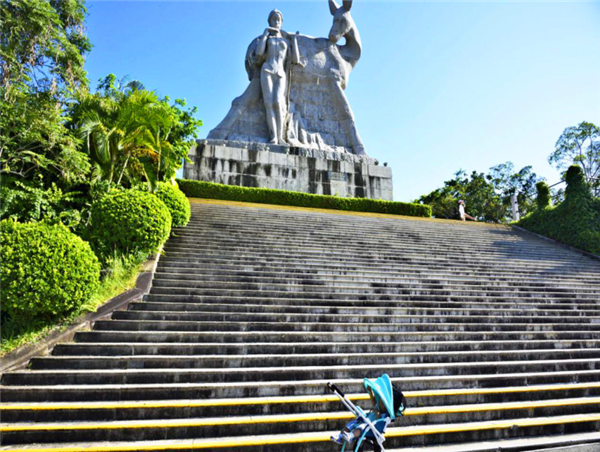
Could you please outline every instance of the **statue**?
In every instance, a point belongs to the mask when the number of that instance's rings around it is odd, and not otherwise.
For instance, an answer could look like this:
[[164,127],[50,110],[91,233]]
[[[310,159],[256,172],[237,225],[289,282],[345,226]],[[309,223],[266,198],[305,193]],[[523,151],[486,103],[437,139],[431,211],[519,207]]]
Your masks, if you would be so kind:
[[[367,155],[356,127],[353,114],[344,92],[351,71],[359,60],[362,48],[359,33],[350,14],[352,0],[344,0],[341,7],[333,0],[328,0],[333,22],[328,38],[315,38],[299,34],[290,34],[281,29],[283,17],[277,9],[271,12],[268,19],[269,26],[262,35],[254,39],[248,48],[246,56],[246,68],[250,82],[244,93],[233,101],[231,109],[221,123],[209,133],[208,139],[233,140],[296,146],[336,152],[348,152],[358,155]],[[343,37],[346,41],[345,45],[336,44]]]
[[265,106],[267,123],[271,137],[270,144],[287,144],[284,134],[287,109],[288,78],[290,54],[290,47],[294,44],[288,33],[282,30],[283,16],[281,12],[276,9],[269,14],[268,21],[269,25],[259,39],[255,54],[257,58],[264,60],[260,72],[263,102]]

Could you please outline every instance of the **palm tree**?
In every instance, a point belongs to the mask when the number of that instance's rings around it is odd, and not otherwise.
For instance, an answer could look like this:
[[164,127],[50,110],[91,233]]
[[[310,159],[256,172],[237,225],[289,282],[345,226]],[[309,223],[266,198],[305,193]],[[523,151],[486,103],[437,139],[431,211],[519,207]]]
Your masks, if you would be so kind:
[[96,94],[86,94],[73,109],[72,122],[83,143],[84,147],[99,170],[100,178],[114,184],[120,185],[128,181],[130,185],[140,181],[147,183],[150,191],[154,191],[158,181],[172,179],[188,152],[192,142],[190,138],[195,135],[195,128],[203,123],[193,118],[194,109],[186,112],[178,108],[185,106],[185,100],[176,99],[172,106],[167,97],[159,99],[155,92],[146,90],[139,81],[130,81],[126,83],[122,80],[117,82],[114,76],[110,75],[101,82]]
[[117,88],[106,89],[104,93],[87,94],[75,108],[74,121],[78,126],[78,132],[92,160],[101,169],[101,178],[110,182],[120,185],[130,162],[139,147],[143,147],[148,122],[147,117],[152,114],[153,107],[159,103],[156,93],[145,90],[140,82],[134,81],[123,85],[119,83]]

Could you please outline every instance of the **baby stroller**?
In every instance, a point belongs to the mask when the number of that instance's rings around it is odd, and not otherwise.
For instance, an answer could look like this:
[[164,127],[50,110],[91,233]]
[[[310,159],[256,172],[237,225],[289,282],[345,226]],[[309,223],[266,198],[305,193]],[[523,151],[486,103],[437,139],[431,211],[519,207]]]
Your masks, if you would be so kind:
[[371,444],[375,452],[379,451],[384,452],[383,442],[385,441],[384,434],[388,424],[404,413],[406,403],[404,396],[400,390],[392,384],[388,374],[384,374],[376,379],[365,378],[363,383],[366,391],[370,394],[373,406],[372,410],[367,414],[359,407],[353,404],[338,387],[331,383],[327,384],[328,388],[335,393],[344,405],[355,415],[356,419],[348,424],[337,437],[332,437],[333,441],[343,444],[341,451],[361,452],[366,444]]

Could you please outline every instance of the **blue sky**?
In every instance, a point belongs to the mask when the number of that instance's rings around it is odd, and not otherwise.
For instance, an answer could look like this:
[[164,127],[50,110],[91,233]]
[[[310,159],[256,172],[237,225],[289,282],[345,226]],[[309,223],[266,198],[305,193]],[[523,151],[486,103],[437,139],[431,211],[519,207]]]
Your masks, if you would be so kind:
[[[492,166],[510,160],[518,169],[527,164],[553,184],[561,176],[546,161],[563,129],[585,120],[600,125],[600,2],[574,2],[508,1],[504,2],[444,1],[419,2],[356,0],[351,11],[362,37],[363,55],[350,77],[346,93],[355,114],[357,126],[369,154],[393,168],[395,201],[410,201],[444,184],[458,169],[486,171]],[[181,97],[199,108],[198,117],[205,121],[200,133],[202,138],[225,117],[233,98],[241,94],[248,83],[243,64],[249,42],[266,28],[268,13],[275,7],[284,13],[284,30],[316,36],[327,36],[332,21],[326,0],[302,1],[267,0],[261,1],[89,1],[88,34],[94,47],[86,63],[92,85],[109,73],[141,80],[148,88],[173,98]]]

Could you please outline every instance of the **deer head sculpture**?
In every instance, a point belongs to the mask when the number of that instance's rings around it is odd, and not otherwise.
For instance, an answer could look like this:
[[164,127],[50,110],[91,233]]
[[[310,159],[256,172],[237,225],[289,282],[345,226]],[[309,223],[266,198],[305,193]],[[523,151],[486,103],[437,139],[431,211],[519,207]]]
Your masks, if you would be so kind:
[[346,39],[346,45],[338,45],[340,53],[344,61],[350,66],[350,70],[356,65],[361,55],[361,51],[362,47],[359,33],[353,20],[350,14],[350,10],[353,4],[353,0],[344,0],[341,7],[333,0],[329,0],[329,5],[330,11],[333,17],[333,24],[329,33],[329,40],[332,44],[336,44],[342,37]]

